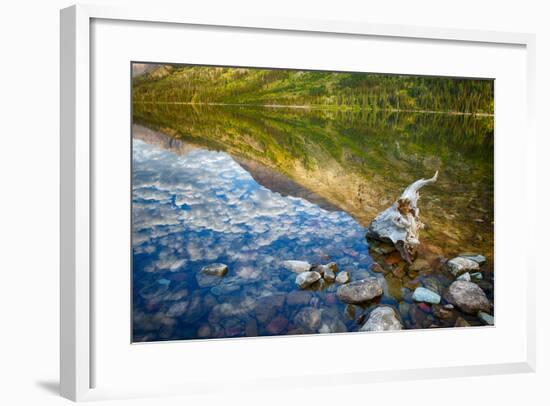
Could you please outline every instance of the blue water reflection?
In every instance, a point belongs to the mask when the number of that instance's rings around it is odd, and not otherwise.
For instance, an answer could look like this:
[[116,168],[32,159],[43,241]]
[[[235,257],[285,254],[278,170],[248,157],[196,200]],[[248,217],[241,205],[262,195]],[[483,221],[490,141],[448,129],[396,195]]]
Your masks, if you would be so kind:
[[[349,270],[354,280],[366,276],[371,262],[363,228],[345,212],[329,212],[303,199],[280,195],[261,186],[227,153],[198,149],[191,149],[179,155],[134,138],[133,146],[133,341],[148,341],[341,331],[358,330],[345,313],[345,305],[335,298],[335,284],[316,291],[300,291],[293,282],[296,275],[283,267],[281,261],[295,259],[317,263],[336,262],[341,270]],[[305,307],[317,309],[323,321],[309,331],[297,319],[297,314]],[[229,271],[225,277],[206,277],[199,272],[202,267],[214,263],[228,264]],[[381,300],[392,300],[386,296]]]

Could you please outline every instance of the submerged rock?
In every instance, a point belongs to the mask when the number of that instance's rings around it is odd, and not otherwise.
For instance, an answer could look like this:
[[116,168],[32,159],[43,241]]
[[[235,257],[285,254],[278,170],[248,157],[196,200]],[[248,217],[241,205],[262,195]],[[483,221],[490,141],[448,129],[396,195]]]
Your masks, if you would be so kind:
[[466,258],[476,262],[480,265],[483,265],[486,261],[486,257],[482,255],[473,253],[462,253],[458,256],[461,257]]
[[291,291],[287,296],[286,300],[289,306],[290,305],[304,305],[309,303],[312,297],[313,296],[311,292],[307,291]]
[[381,265],[375,262],[371,265],[370,270],[371,271],[377,273],[383,273],[384,271],[384,270]]
[[482,289],[474,283],[466,281],[459,281],[457,280],[450,285],[448,292],[448,301],[454,304],[466,313],[475,314],[479,311],[489,311],[491,306],[489,301]]
[[479,263],[471,259],[463,257],[455,257],[447,262],[446,266],[449,271],[452,275],[456,277],[466,272],[473,271],[479,271]]
[[205,266],[201,270],[201,272],[208,275],[217,276],[223,276],[227,273],[228,269],[227,265],[220,263],[216,263]]
[[433,291],[423,287],[417,287],[414,292],[412,298],[414,300],[418,302],[424,302],[434,304],[439,304],[441,300],[441,299],[440,295]]
[[455,327],[470,327],[471,325],[471,324],[467,322],[464,318],[460,317],[458,317],[455,323]]
[[284,317],[282,316],[278,316],[272,320],[266,327],[267,332],[270,334],[280,334],[288,325],[288,320]]
[[482,311],[479,311],[477,315],[479,319],[487,325],[494,325],[494,317],[491,315]]
[[347,271],[343,271],[338,273],[335,279],[336,283],[341,284],[345,284],[349,282],[350,281],[350,277],[348,272]]
[[454,317],[454,313],[453,310],[439,305],[434,305],[433,308],[433,312],[436,317],[442,320],[446,320],[450,319]]
[[410,265],[409,270],[413,272],[427,271],[431,269],[431,265],[430,264],[427,260],[423,259],[417,259]]
[[372,299],[383,294],[383,287],[382,282],[377,278],[372,277],[342,285],[337,289],[337,295],[339,299],[346,303],[361,303]]
[[312,266],[309,262],[296,260],[287,260],[282,263],[284,267],[288,270],[292,272],[299,273],[306,272],[311,270]]
[[285,300],[285,296],[282,294],[272,294],[274,295],[265,296],[259,299],[256,303],[255,308],[255,312],[257,320],[261,323],[265,323],[274,317],[276,313],[280,311],[284,304]]
[[189,301],[180,301],[182,302],[177,302],[170,306],[170,307],[166,313],[167,316],[172,317],[177,317],[185,313],[189,305]]
[[481,280],[483,279],[483,276],[481,272],[474,272],[476,273],[472,273],[471,276],[472,279]]
[[311,307],[305,307],[294,317],[294,322],[297,326],[302,328],[306,331],[311,332],[316,331],[321,325],[321,312],[319,309]]
[[299,287],[303,289],[307,287],[320,280],[321,276],[319,272],[313,271],[305,271],[307,272],[302,272],[297,275],[295,281],[295,282]]
[[376,308],[371,312],[367,321],[360,329],[360,331],[378,331],[401,330],[403,327],[395,311],[392,307],[386,306],[381,306]]
[[469,272],[466,272],[459,276],[458,276],[456,280],[467,281],[471,281],[471,276]]

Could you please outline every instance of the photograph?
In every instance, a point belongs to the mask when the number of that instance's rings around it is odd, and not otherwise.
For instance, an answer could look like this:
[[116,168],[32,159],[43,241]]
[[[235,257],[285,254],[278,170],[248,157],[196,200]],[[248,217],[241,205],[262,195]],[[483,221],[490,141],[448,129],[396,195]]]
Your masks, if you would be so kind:
[[251,67],[220,66],[134,61],[130,65],[131,95],[131,342],[136,343],[207,339],[387,331],[494,326],[494,79],[365,72],[328,71]]

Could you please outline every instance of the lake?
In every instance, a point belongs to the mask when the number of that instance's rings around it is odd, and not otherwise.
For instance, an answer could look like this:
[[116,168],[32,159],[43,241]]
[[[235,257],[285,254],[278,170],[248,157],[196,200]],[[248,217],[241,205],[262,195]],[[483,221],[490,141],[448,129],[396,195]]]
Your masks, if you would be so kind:
[[[350,109],[270,107],[137,103],[133,104],[133,341],[148,341],[356,331],[370,308],[384,302],[398,310],[406,328],[445,327],[452,326],[413,302],[410,295],[416,283],[441,291],[453,281],[437,263],[467,250],[485,255],[489,261],[484,273],[492,273],[493,243],[493,116],[397,112],[389,113]],[[373,262],[380,262],[364,238],[365,228],[376,214],[391,204],[408,184],[421,177],[431,177],[437,169],[440,175],[438,181],[422,190],[419,205],[425,228],[421,233],[422,254],[434,264],[431,272],[402,275],[373,268]],[[335,262],[340,270],[348,271],[353,281],[372,275],[383,279],[384,295],[365,305],[347,305],[337,300],[335,283],[299,290],[294,281],[296,275],[281,265],[284,260],[303,260],[314,264]],[[201,274],[201,267],[214,263],[225,263],[230,271],[222,278]],[[480,325],[476,317],[459,314],[473,325]]]

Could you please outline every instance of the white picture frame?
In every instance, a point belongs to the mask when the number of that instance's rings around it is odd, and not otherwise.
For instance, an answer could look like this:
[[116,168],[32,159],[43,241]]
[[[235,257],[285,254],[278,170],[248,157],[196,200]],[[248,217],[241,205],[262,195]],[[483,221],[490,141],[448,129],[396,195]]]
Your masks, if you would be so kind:
[[[283,31],[289,34],[304,32],[322,35],[343,34],[376,38],[401,38],[465,44],[498,44],[524,47],[526,54],[526,116],[524,132],[527,165],[523,177],[527,191],[525,201],[532,209],[528,217],[529,227],[533,228],[535,191],[534,178],[535,168],[531,158],[535,156],[536,140],[534,128],[534,91],[535,83],[534,60],[535,35],[523,33],[493,32],[453,29],[327,21],[256,18],[235,20],[216,17],[198,17],[186,16],[184,7],[169,10],[146,7],[114,8],[102,6],[77,5],[61,10],[61,270],[60,308],[61,396],[77,401],[103,397],[148,394],[126,388],[119,391],[95,389],[91,372],[94,363],[93,338],[94,320],[92,316],[94,281],[92,276],[94,247],[91,235],[94,229],[92,177],[92,158],[91,117],[92,51],[91,32],[93,20],[106,20],[129,23],[160,23],[209,27],[244,28],[251,30],[268,30]],[[407,368],[382,371],[349,372],[345,375],[333,375],[330,380],[334,383],[347,381],[357,383],[379,380],[461,376],[535,371],[535,261],[531,255],[526,264],[527,291],[525,295],[526,324],[519,327],[525,334],[525,358],[517,362],[510,362],[430,368]],[[184,393],[188,388],[183,381],[178,388],[173,389],[173,393]],[[265,380],[264,385],[270,387],[275,381]]]

